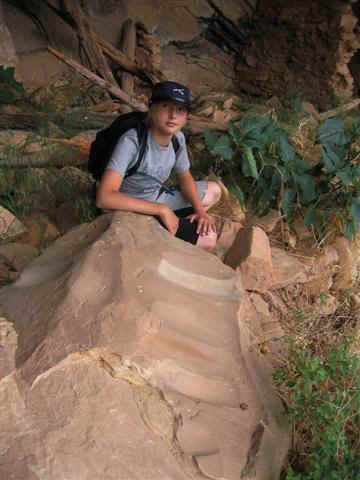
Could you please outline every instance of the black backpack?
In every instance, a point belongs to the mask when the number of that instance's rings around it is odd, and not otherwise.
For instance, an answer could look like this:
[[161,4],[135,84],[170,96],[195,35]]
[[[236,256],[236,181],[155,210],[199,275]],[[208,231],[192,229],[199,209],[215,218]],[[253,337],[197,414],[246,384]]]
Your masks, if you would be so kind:
[[[117,143],[120,137],[127,131],[136,127],[140,148],[138,158],[136,163],[126,172],[125,177],[132,175],[137,171],[145,152],[147,141],[147,128],[145,124],[145,120],[147,115],[145,112],[136,111],[120,115],[110,126],[105,129],[98,132],[95,139],[91,144],[88,162],[88,170],[96,181],[100,180],[105,170]],[[179,148],[179,143],[175,135],[172,140],[174,151],[177,152]]]

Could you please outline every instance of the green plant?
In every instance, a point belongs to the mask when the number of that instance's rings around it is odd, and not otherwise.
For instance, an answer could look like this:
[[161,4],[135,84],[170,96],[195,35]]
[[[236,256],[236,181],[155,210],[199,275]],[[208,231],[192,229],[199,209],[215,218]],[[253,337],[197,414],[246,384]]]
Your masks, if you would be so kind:
[[292,425],[295,439],[291,465],[287,471],[286,480],[353,480],[360,479],[360,449],[359,432],[360,410],[360,360],[351,350],[352,340],[344,340],[338,345],[333,347],[323,358],[309,353],[309,350],[298,345],[292,344],[290,358],[285,367],[276,371],[274,375],[275,384],[286,398],[287,407],[286,416]]
[[320,302],[322,305],[326,304],[329,298],[329,293],[324,291],[322,293],[321,291],[319,295],[320,301]]
[[5,67],[0,64],[0,110],[3,104],[14,104],[24,97],[25,91],[23,85],[16,80],[14,75],[15,71],[14,67]]
[[360,119],[354,119],[351,130],[347,131],[345,123],[339,116],[323,121],[318,130],[317,143],[321,145],[323,165],[312,167],[296,152],[286,131],[272,116],[249,115],[244,117],[236,127],[233,123],[226,134],[218,135],[208,130],[205,131],[205,143],[215,159],[214,169],[223,176],[229,188],[243,204],[253,209],[260,215],[264,215],[272,208],[280,209],[287,221],[291,222],[298,210],[303,214],[305,226],[312,227],[319,240],[325,235],[329,219],[334,215],[339,221],[343,232],[350,238],[354,236],[360,225],[360,165],[352,146],[354,142],[360,135]]
[[75,199],[75,206],[79,213],[80,220],[84,222],[90,222],[94,220],[98,216],[99,212],[97,208],[92,194],[88,193],[90,194],[85,194],[80,196]]

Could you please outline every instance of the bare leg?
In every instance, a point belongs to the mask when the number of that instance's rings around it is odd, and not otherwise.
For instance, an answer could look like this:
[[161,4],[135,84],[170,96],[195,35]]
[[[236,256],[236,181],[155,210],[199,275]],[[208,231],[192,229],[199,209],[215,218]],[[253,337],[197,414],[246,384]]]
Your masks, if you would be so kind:
[[201,236],[201,234],[198,238],[196,245],[201,248],[209,252],[210,252],[215,248],[217,239],[217,235],[216,232],[210,232],[209,234]]
[[220,200],[222,192],[220,187],[217,182],[209,181],[208,184],[208,188],[202,202],[206,210],[207,210],[214,205]]
[[[217,203],[220,199],[222,194],[220,186],[216,182],[210,181],[208,183],[208,188],[206,193],[202,201],[206,211],[207,210]],[[199,236],[196,245],[205,250],[210,252],[214,249],[217,240],[217,236],[216,232],[211,232],[208,234],[203,236]]]

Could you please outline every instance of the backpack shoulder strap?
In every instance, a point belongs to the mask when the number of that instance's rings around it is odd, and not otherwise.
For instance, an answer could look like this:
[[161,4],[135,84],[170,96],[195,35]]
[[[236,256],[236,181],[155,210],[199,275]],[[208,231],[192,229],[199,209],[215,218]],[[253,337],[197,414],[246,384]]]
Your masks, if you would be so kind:
[[137,160],[135,164],[126,172],[125,177],[125,178],[130,176],[134,174],[138,169],[143,158],[146,150],[148,133],[147,128],[144,122],[140,121],[136,128],[138,137],[138,140],[140,148]]
[[172,142],[175,153],[176,154],[180,147],[179,141],[177,137],[176,136],[175,134],[172,138]]

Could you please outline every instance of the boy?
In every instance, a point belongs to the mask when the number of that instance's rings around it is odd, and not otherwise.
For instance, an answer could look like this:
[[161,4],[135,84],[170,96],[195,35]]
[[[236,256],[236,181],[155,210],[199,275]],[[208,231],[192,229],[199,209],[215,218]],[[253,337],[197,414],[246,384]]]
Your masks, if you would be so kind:
[[[126,171],[135,164],[140,147],[135,129],[131,129],[121,136],[115,148],[106,170],[98,186],[96,203],[99,208],[127,211],[157,216],[170,233],[210,251],[214,248],[216,241],[216,231],[213,219],[205,212],[220,199],[221,190],[217,182],[195,182],[189,170],[190,166],[184,136],[181,130],[186,123],[190,106],[190,90],[185,86],[174,82],[166,81],[156,84],[153,88],[147,120],[148,130],[146,151],[139,167],[133,175],[125,177]],[[169,177],[173,168],[176,173],[180,191],[164,188],[163,184]],[[195,210],[185,222],[185,234],[179,230],[184,230],[184,224],[174,212],[190,206]],[[178,141],[179,146],[176,155],[171,139],[175,135]]]

